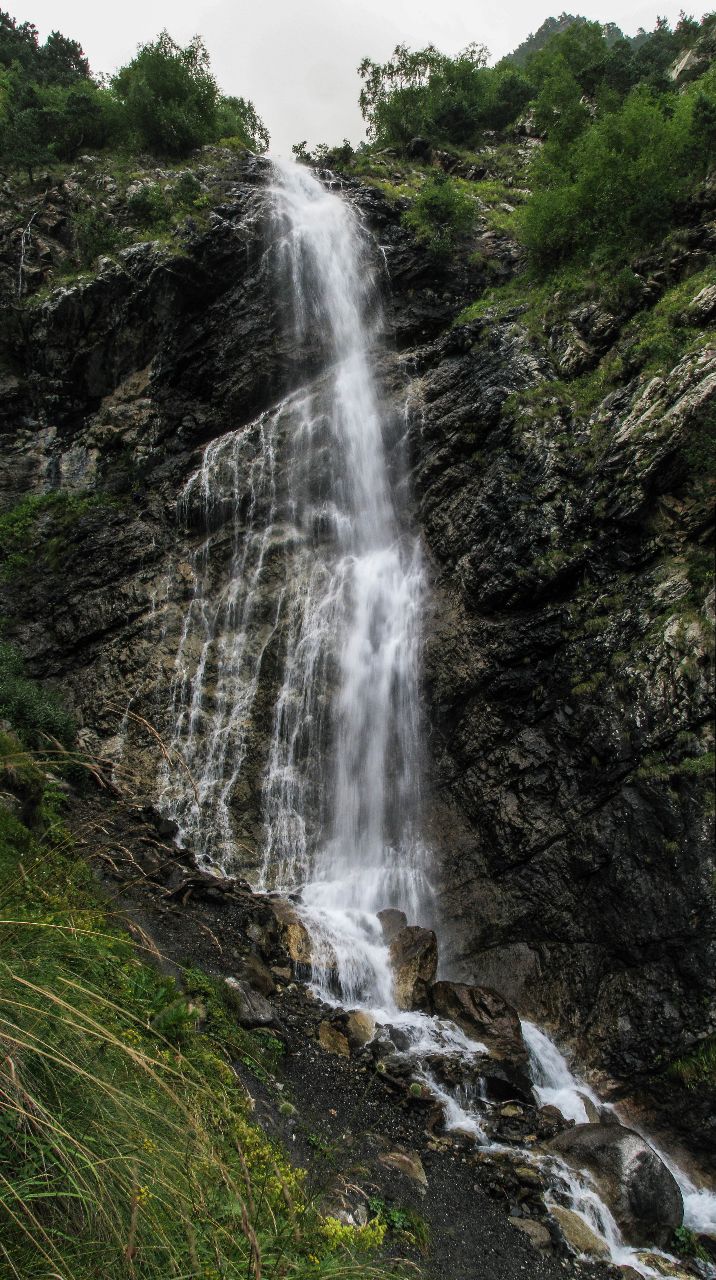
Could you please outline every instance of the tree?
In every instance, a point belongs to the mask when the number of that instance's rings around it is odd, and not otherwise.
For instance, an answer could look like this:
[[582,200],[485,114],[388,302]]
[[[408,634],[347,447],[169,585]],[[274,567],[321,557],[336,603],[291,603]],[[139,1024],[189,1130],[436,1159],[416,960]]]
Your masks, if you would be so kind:
[[156,40],[141,47],[135,58],[114,77],[112,85],[125,109],[128,127],[139,146],[168,156],[182,156],[216,137],[219,90],[211,72],[208,52],[198,35],[183,49],[164,30]]

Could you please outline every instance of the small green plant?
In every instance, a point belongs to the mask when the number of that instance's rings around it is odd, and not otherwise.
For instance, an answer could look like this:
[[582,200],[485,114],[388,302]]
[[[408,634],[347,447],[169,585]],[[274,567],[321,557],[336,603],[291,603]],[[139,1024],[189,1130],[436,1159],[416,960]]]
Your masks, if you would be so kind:
[[426,1252],[429,1244],[429,1232],[426,1222],[415,1210],[388,1203],[379,1197],[370,1197],[368,1203],[369,1210],[374,1221],[381,1222],[391,1231],[401,1234],[412,1244],[422,1252]]
[[0,717],[9,721],[20,736],[26,746],[37,747],[49,736],[68,746],[73,742],[75,735],[75,723],[59,695],[26,676],[22,655],[16,647],[7,641],[0,640]]
[[144,228],[151,228],[162,229],[168,225],[171,214],[171,209],[165,193],[157,183],[144,183],[127,199],[127,207],[131,218]]

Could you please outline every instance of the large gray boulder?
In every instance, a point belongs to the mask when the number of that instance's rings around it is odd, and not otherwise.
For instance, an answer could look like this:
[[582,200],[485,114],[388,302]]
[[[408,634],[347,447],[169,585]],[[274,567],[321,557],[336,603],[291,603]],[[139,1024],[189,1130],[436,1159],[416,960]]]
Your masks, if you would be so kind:
[[683,1223],[683,1200],[676,1180],[651,1146],[637,1133],[622,1126],[595,1124],[582,1124],[561,1133],[546,1144],[549,1150],[560,1156],[575,1169],[591,1173],[601,1195],[611,1210],[626,1242],[635,1246],[651,1244],[666,1245],[673,1230]]
[[437,941],[435,933],[417,926],[405,926],[396,934],[390,944],[390,955],[394,976],[394,994],[398,1009],[411,1010],[425,1007],[431,983],[435,977],[438,962]]

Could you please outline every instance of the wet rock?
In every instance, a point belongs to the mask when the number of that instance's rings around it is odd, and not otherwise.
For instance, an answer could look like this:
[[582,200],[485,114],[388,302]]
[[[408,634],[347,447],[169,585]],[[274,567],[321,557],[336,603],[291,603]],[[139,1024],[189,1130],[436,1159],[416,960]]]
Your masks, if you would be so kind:
[[550,1213],[557,1223],[566,1242],[575,1253],[582,1254],[598,1259],[608,1259],[610,1255],[609,1248],[579,1215],[566,1207],[553,1204],[550,1208]]
[[259,992],[253,989],[246,984],[232,977],[227,977],[225,981],[231,1004],[236,1013],[237,1019],[241,1025],[247,1028],[265,1026],[269,1026],[275,1023],[276,1019],[275,1011],[267,999]]
[[551,1250],[551,1237],[548,1228],[541,1222],[530,1218],[510,1216],[508,1220],[512,1225],[528,1237],[531,1243],[537,1248],[543,1250]]
[[309,932],[294,909],[285,901],[281,899],[271,900],[271,907],[278,923],[281,940],[293,965],[300,969],[306,969],[310,967],[313,957],[313,947]]
[[[528,1068],[528,1052],[523,1039],[519,1015],[498,993],[488,988],[470,986],[466,984],[449,982],[436,982],[430,989],[430,1007],[435,1014],[452,1020],[471,1038],[485,1045],[488,1052],[503,1068],[507,1075],[507,1079],[525,1098],[531,1098],[531,1086]],[[486,1075],[491,1070],[487,1064]]]
[[664,1277],[668,1280],[693,1280],[694,1273],[679,1265],[674,1263],[663,1257],[650,1251],[639,1252],[638,1258],[653,1270],[656,1274]]
[[364,1011],[350,1011],[347,1016],[345,1023],[345,1033],[351,1048],[361,1047],[369,1042],[375,1033],[376,1025],[375,1019],[371,1014]]
[[247,984],[265,997],[273,995],[276,989],[276,984],[270,969],[256,953],[250,953],[242,958],[239,969],[239,975],[243,982]]
[[672,1231],[683,1221],[683,1203],[681,1193],[673,1176],[656,1153],[640,1135],[621,1126],[587,1124],[576,1126],[549,1141],[548,1148],[579,1170],[586,1169],[592,1176],[615,1218],[627,1242],[636,1245],[655,1243],[666,1246]]
[[382,927],[384,939],[386,943],[390,944],[400,931],[407,926],[407,917],[405,913],[396,909],[389,908],[378,911],[377,915]]
[[430,986],[436,974],[438,960],[436,935],[432,931],[416,926],[406,926],[397,933],[390,944],[390,954],[394,975],[394,990],[396,1003],[401,1010],[412,1010],[425,1006]]

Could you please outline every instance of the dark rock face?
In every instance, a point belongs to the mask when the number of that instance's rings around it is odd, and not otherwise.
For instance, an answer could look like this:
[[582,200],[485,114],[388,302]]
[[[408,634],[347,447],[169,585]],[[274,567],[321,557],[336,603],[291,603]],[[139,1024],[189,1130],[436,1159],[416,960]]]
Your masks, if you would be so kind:
[[[517,310],[447,331],[414,353],[422,398],[413,437],[418,515],[433,559],[436,591],[426,654],[433,792],[433,843],[440,851],[441,944],[445,973],[494,987],[526,1014],[551,1023],[572,1040],[579,1057],[665,1108],[664,1123],[680,1125],[704,1151],[715,1148],[714,1091],[691,1092],[654,1075],[654,1063],[681,1058],[715,1030],[716,921],[712,875],[713,832],[709,798],[713,708],[713,590],[694,586],[696,563],[707,562],[713,521],[706,490],[690,459],[690,444],[714,414],[716,363],[712,347],[685,358],[665,378],[638,378],[603,401],[586,421],[548,389],[556,369],[546,344],[528,333]],[[603,316],[575,316],[595,360],[613,336]]]
[[627,1242],[633,1245],[647,1245],[654,1242],[665,1247],[674,1229],[682,1224],[683,1216],[683,1202],[677,1182],[653,1149],[638,1134],[622,1127],[587,1124],[577,1126],[558,1135],[548,1143],[549,1149],[560,1155],[577,1170],[585,1169],[593,1175]]

